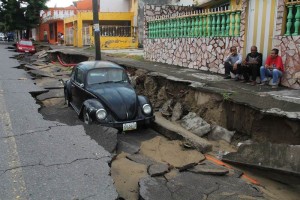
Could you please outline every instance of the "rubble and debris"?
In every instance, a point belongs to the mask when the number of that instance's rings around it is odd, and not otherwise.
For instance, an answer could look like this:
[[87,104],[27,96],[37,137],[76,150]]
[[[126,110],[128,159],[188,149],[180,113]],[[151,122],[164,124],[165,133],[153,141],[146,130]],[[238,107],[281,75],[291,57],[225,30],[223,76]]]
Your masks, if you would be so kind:
[[211,140],[223,140],[229,143],[231,143],[232,138],[235,133],[235,131],[229,131],[226,129],[222,127],[217,125],[213,125],[212,128],[211,132],[208,135],[208,139]]
[[149,166],[148,170],[148,174],[152,177],[157,176],[161,176],[168,172],[169,170],[169,166],[166,164],[163,163],[159,164],[154,164]]
[[210,162],[206,160],[202,162],[190,169],[187,170],[194,173],[196,173],[210,175],[225,175],[229,173],[229,170],[227,168],[213,164]]
[[181,122],[181,126],[200,137],[204,136],[205,135],[211,131],[211,125],[209,124],[195,113],[191,112],[190,113],[182,118]]

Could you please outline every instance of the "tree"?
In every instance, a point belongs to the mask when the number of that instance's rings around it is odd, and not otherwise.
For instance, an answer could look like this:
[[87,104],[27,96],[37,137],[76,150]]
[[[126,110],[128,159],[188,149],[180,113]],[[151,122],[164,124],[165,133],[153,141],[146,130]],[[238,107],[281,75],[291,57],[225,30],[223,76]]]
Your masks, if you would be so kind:
[[0,7],[0,16],[2,20],[3,18],[3,26],[6,32],[7,31],[19,30],[18,31],[26,30],[26,38],[29,38],[29,34],[30,30],[31,29],[38,26],[40,22],[40,11],[42,10],[46,10],[47,6],[45,5],[48,0],[2,0],[2,3]]

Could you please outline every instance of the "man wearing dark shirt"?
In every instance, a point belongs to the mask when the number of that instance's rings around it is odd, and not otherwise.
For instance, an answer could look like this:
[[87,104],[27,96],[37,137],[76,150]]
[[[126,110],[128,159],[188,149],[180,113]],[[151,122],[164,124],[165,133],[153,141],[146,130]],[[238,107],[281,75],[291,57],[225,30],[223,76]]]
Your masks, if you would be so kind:
[[272,84],[273,84],[272,88],[276,88],[278,87],[279,79],[280,78],[282,77],[284,70],[282,58],[278,55],[279,50],[277,49],[272,49],[270,56],[269,55],[266,61],[265,66],[261,66],[260,71],[261,81],[262,81],[261,85],[265,85],[267,81],[267,78],[265,77],[272,77],[273,79]]
[[247,54],[247,56],[243,63],[242,68],[244,78],[244,82],[248,82],[249,81],[249,77],[250,75],[252,76],[252,80],[251,85],[256,85],[256,79],[259,74],[260,67],[262,66],[262,54],[257,52],[257,48],[256,46],[252,46],[251,49],[251,53]]

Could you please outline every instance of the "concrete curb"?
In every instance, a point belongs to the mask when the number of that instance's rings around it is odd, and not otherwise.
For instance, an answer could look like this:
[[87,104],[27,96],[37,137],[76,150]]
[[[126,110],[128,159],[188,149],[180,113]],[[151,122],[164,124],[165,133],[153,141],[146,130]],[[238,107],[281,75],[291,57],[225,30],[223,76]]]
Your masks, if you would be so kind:
[[153,129],[161,134],[166,137],[172,140],[181,140],[185,142],[191,146],[191,147],[196,149],[202,153],[204,153],[208,152],[212,150],[212,144],[210,143],[206,140],[200,137],[199,137],[183,128],[181,126],[166,119],[159,113],[155,113],[155,117],[156,119],[153,125]]

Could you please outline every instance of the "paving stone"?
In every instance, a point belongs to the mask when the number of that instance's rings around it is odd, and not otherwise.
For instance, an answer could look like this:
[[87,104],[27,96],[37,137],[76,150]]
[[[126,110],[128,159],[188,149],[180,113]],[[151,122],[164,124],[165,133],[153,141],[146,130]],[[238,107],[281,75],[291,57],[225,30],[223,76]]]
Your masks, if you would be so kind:
[[203,162],[197,165],[190,169],[187,170],[194,173],[195,173],[211,175],[224,175],[229,173],[229,170],[224,167],[216,165],[208,161],[203,161]]

